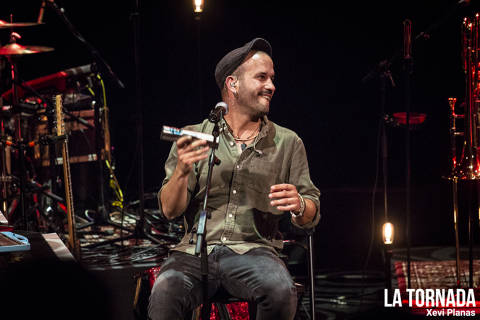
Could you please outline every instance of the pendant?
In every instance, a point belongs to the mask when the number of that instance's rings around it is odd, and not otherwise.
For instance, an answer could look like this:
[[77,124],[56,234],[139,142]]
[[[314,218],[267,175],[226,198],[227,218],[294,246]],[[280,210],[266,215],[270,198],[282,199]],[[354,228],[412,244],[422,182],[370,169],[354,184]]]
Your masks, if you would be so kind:
[[246,149],[247,145],[244,143],[241,144],[241,149],[242,151]]

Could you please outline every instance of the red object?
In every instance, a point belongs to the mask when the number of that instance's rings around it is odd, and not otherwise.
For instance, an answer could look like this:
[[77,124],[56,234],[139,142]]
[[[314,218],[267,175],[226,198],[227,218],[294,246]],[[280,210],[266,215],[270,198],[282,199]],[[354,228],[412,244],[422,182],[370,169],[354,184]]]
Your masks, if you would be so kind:
[[14,226],[6,224],[0,224],[0,232],[13,232],[14,230]]
[[[68,77],[68,73],[61,71],[56,73],[42,77],[32,80],[26,82],[27,85],[33,88],[38,91],[46,89],[54,89],[59,92],[64,92],[66,89],[66,81]],[[2,98],[8,101],[11,101],[12,89],[10,89],[2,94]],[[25,90],[20,87],[16,89],[18,89],[18,97],[22,99],[25,94]]]
[[[425,121],[426,117],[426,114],[411,112],[410,113],[410,117],[409,121],[410,125],[416,125],[421,124]],[[407,116],[406,112],[398,112],[393,114],[393,117],[397,120],[399,124],[404,125],[406,125]]]
[[[248,302],[235,302],[225,305],[228,311],[232,320],[249,320]],[[148,278],[150,289],[151,290],[155,281],[160,273],[161,267],[154,267],[146,270],[145,272]],[[216,307],[213,303],[212,306],[210,316],[210,320],[215,320],[219,319],[219,314]]]

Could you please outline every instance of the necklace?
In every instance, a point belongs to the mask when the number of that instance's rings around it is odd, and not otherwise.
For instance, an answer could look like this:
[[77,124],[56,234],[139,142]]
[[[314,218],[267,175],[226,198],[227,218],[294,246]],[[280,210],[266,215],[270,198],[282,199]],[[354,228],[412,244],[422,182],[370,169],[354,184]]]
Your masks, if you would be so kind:
[[234,141],[239,142],[243,142],[248,141],[255,138],[259,133],[261,126],[261,125],[257,127],[257,129],[252,132],[249,136],[245,138],[241,138],[237,135],[238,136],[235,136],[232,129],[228,123],[228,122],[225,121],[226,125],[234,140]]
[[257,134],[258,136],[259,128],[256,129],[256,130],[251,133],[251,135],[245,138],[240,138],[238,135],[237,137],[233,136],[234,140],[237,142],[241,142],[248,141],[256,137]]

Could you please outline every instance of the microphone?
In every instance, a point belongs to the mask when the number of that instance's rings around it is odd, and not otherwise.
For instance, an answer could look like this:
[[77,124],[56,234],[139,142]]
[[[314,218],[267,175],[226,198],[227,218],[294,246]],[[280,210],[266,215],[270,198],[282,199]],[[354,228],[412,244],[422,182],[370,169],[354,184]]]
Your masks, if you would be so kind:
[[222,117],[227,114],[228,114],[228,106],[225,102],[221,101],[222,102],[218,102],[215,107],[210,113],[208,119],[210,122],[215,123],[219,122]]
[[68,76],[78,76],[86,74],[94,73],[95,71],[95,66],[92,64],[88,64],[86,65],[80,66],[67,69],[59,72],[62,73],[63,73]]

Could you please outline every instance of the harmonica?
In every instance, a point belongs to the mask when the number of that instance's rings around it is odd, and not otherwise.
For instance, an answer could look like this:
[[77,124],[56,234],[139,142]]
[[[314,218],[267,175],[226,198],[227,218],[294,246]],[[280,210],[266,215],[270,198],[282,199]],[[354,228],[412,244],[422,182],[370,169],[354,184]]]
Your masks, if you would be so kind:
[[191,131],[169,126],[162,126],[162,131],[160,137],[160,139],[168,141],[175,141],[184,136],[190,136],[195,139],[206,140],[209,146],[217,146],[219,141],[219,136],[215,140],[213,135],[201,132]]

